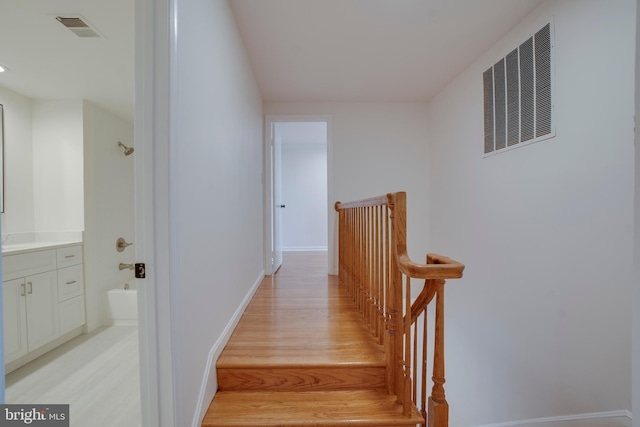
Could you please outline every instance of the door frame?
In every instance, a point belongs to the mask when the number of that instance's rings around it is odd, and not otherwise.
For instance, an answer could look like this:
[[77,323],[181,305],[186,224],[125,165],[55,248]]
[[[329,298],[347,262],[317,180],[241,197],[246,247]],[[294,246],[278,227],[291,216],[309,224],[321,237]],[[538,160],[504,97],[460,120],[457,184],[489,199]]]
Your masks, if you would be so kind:
[[333,151],[332,128],[332,119],[330,115],[281,115],[266,115],[264,122],[264,144],[263,148],[264,168],[264,223],[265,227],[264,242],[264,267],[267,276],[272,274],[271,262],[274,230],[274,207],[271,202],[272,197],[271,184],[274,173],[271,160],[271,132],[272,124],[284,122],[325,122],[327,126],[327,192],[328,266],[329,274],[336,274],[337,266],[335,243],[336,232],[333,211]]
[[146,262],[146,277],[138,287],[140,392],[142,427],[175,427],[175,408],[180,405],[179,397],[174,390],[171,315],[171,253],[170,238],[172,229],[170,195],[170,143],[175,116],[171,110],[176,107],[170,102],[176,86],[175,60],[176,40],[176,28],[170,24],[176,20],[176,0],[135,0],[135,97],[134,142],[136,153],[134,161],[135,185],[135,254],[137,262]]

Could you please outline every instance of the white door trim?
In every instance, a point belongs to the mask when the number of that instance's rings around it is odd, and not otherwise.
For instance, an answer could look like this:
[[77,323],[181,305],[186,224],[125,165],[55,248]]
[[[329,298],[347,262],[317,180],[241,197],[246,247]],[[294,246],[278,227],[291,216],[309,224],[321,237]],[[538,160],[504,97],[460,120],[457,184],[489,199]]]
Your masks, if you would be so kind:
[[139,328],[140,386],[142,417],[142,427],[175,427],[175,397],[173,383],[170,293],[171,295],[170,267],[169,162],[169,145],[172,118],[170,100],[170,93],[175,75],[171,58],[175,58],[175,34],[171,23],[175,15],[175,0],[136,0],[135,23],[135,158],[135,252],[137,262],[146,262],[146,277],[138,287]]
[[271,200],[271,180],[272,174],[270,156],[270,131],[272,123],[285,122],[327,122],[327,198],[328,220],[328,270],[330,274],[337,274],[337,251],[335,245],[336,228],[335,221],[333,193],[333,153],[332,130],[332,121],[330,115],[265,115],[264,148],[264,189],[265,247],[264,251],[265,255],[265,272],[271,275],[271,241],[273,222]]

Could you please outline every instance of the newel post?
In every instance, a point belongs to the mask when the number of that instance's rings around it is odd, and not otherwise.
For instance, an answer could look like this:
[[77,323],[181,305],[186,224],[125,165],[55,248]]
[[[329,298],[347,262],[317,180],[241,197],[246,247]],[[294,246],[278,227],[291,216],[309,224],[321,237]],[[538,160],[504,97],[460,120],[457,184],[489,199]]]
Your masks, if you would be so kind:
[[403,286],[402,275],[397,262],[397,246],[406,244],[406,193],[400,192],[387,194],[387,203],[390,209],[391,229],[391,271],[389,295],[389,319],[387,328],[389,337],[387,344],[387,371],[390,393],[396,394],[399,403],[404,403],[405,397],[403,346],[402,320],[403,294]]
[[385,341],[385,351],[387,356],[386,365],[387,382],[388,392],[400,397],[401,383],[401,375],[399,378],[400,369],[399,371],[401,353],[398,348],[398,344],[402,345],[401,324],[401,313],[399,308],[402,304],[401,293],[399,295],[397,290],[402,288],[396,285],[401,282],[401,272],[396,264],[393,256],[395,245],[395,207],[393,194],[387,194],[387,205],[389,210],[391,223],[390,244],[390,270],[388,288],[387,315],[386,329],[388,337]]

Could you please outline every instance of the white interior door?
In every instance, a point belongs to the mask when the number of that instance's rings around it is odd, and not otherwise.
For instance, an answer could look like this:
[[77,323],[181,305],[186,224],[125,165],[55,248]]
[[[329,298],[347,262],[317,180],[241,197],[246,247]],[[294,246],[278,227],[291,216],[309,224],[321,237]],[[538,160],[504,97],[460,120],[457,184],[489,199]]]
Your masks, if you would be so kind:
[[273,179],[272,184],[272,207],[273,211],[272,246],[272,274],[275,274],[282,264],[282,212],[286,205],[284,203],[282,199],[282,174],[281,170],[282,160],[282,148],[281,139],[275,130],[276,124],[272,123],[271,127],[272,131],[272,175]]

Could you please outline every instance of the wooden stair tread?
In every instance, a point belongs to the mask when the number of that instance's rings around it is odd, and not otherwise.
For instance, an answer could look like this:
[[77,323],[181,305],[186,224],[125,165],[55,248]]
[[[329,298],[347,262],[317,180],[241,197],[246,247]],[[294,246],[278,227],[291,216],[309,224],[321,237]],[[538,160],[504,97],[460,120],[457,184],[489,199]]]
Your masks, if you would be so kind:
[[387,426],[412,426],[425,423],[415,408],[411,417],[402,416],[402,407],[396,403],[396,398],[383,391],[367,390],[352,391],[275,392],[218,392],[211,404],[202,422],[202,427],[247,427],[256,426],[269,427],[273,426],[290,427],[296,426],[307,427],[315,426],[322,427],[354,425],[382,427]]
[[268,391],[304,391],[337,390],[372,389],[385,390],[385,367],[358,367],[348,366],[344,369],[338,369],[334,366],[318,367],[319,366],[309,367],[288,366],[286,367],[264,368],[228,369],[217,369],[219,391],[240,391],[244,390],[255,391],[259,390]]

